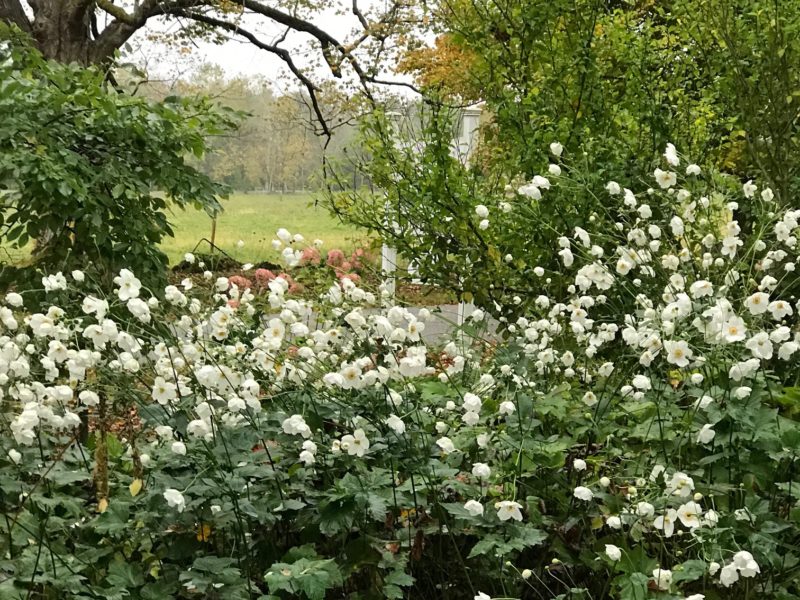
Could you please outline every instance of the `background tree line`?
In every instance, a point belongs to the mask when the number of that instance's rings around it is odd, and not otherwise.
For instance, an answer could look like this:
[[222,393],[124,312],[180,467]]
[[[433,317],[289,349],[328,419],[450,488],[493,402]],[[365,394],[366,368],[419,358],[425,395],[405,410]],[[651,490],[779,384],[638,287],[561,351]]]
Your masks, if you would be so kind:
[[340,112],[335,137],[330,140],[314,131],[314,115],[310,108],[308,95],[297,88],[281,92],[265,78],[239,75],[229,78],[218,65],[204,64],[187,76],[172,82],[149,80],[137,85],[138,93],[154,100],[161,100],[172,95],[210,98],[213,102],[241,112],[241,122],[236,130],[209,139],[209,150],[197,163],[199,170],[213,179],[240,191],[260,191],[268,193],[283,193],[319,189],[324,155],[335,159],[353,138],[356,132],[340,96],[331,91],[321,97],[321,104],[327,113]]

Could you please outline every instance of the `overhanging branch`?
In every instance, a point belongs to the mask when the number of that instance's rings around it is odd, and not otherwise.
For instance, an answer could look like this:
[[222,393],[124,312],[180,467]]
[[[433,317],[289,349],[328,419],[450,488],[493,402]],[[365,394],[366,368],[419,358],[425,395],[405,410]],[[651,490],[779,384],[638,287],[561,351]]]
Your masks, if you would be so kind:
[[[239,5],[254,13],[259,14],[299,32],[307,33],[317,40],[320,45],[323,55],[331,71],[336,78],[341,77],[341,63],[346,61],[357,75],[368,98],[373,99],[367,85],[368,77],[352,53],[356,46],[345,47],[339,40],[326,31],[304,19],[264,4],[256,0],[230,0],[235,4]],[[332,50],[338,51],[340,57],[338,61],[334,56]]]
[[[280,58],[307,92],[311,109],[320,125],[317,132],[330,138],[333,130],[324,116],[319,100],[320,90],[313,80],[298,67],[289,51],[280,46],[280,41],[270,43],[261,39],[251,31],[225,19],[218,11],[219,7],[210,0],[141,0],[130,13],[112,2],[115,0],[96,0],[98,9],[114,17],[113,21],[96,36],[92,48],[93,63],[107,63],[112,59],[115,51],[151,18],[162,16],[176,16],[207,25],[212,28],[227,31]],[[419,92],[413,84],[380,79],[373,69],[363,66],[353,52],[368,40],[374,38],[383,44],[389,35],[403,5],[402,0],[392,0],[391,5],[376,21],[370,22],[360,9],[357,0],[352,0],[352,11],[364,30],[354,39],[345,44],[324,29],[299,16],[268,5],[260,0],[227,0],[251,14],[262,16],[284,27],[283,39],[289,31],[304,33],[310,36],[318,43],[324,58],[334,76],[341,78],[343,63],[351,68],[365,97],[374,106],[376,102],[371,86],[375,84],[401,86]],[[17,2],[20,0],[0,0],[0,2]]]
[[358,5],[358,0],[352,0],[352,12],[358,19],[365,31],[369,29],[369,24],[366,18],[359,8]]
[[135,13],[127,13],[122,7],[115,5],[109,0],[95,0],[98,7],[116,19],[128,25],[134,25],[138,22]]
[[98,3],[99,8],[116,18],[97,36],[93,45],[94,61],[100,63],[108,61],[113,57],[114,52],[122,46],[135,32],[146,24],[147,20],[161,14],[167,14],[171,8],[187,7],[198,4],[197,0],[177,0],[165,2],[158,0],[145,0],[139,4],[133,13],[128,13],[123,10],[121,15],[115,15],[114,12],[109,12],[109,4],[111,10],[116,12],[117,7],[111,4],[110,0],[101,0],[103,4]]
[[186,18],[218,28],[229,31],[244,38],[257,47],[278,56],[287,66],[292,73],[303,85],[309,94],[312,107],[321,129],[321,133],[327,137],[331,137],[332,133],[319,104],[317,94],[318,88],[295,64],[288,50],[275,45],[264,42],[251,32],[242,28],[236,24],[203,14],[177,8],[170,10],[169,14]]

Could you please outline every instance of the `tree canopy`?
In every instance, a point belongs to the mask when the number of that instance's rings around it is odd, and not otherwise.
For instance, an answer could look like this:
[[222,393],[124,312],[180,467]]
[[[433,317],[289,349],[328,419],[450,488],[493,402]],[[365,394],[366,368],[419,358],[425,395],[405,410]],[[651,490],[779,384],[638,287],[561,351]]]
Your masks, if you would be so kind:
[[428,92],[455,103],[484,100],[493,122],[484,132],[499,161],[530,175],[546,157],[541,149],[557,138],[570,149],[588,152],[588,159],[619,175],[643,176],[634,169],[645,164],[636,157],[656,157],[670,141],[698,158],[747,177],[766,176],[776,193],[785,200],[796,189],[799,173],[798,120],[800,85],[800,4],[795,0],[676,0],[669,2],[638,1],[556,0],[544,3],[527,0],[438,0],[433,8],[434,26],[441,34],[435,45],[409,52],[401,64]]
[[206,99],[170,97],[159,103],[117,92],[105,85],[102,70],[48,61],[20,40],[5,44],[0,54],[0,189],[4,210],[0,215],[0,227],[4,240],[21,247],[36,239],[38,265],[63,269],[78,266],[107,277],[122,266],[134,265],[146,278],[163,278],[166,258],[156,244],[171,231],[166,214],[168,202],[177,207],[192,205],[212,213],[221,209],[216,197],[226,191],[190,163],[189,156],[203,157],[208,137],[232,128],[236,114],[219,108]]
[[[407,41],[415,39],[408,35],[420,23],[417,3],[406,0],[391,0],[381,5],[362,8],[357,0],[352,0],[347,9],[359,26],[347,39],[338,37],[318,25],[320,12],[337,8],[345,12],[345,4],[334,5],[324,0],[305,0],[301,2],[245,0],[142,0],[115,2],[111,0],[0,0],[0,20],[16,26],[32,36],[36,47],[44,57],[66,63],[110,65],[117,53],[135,33],[154,21],[172,20],[180,23],[179,36],[214,39],[219,32],[231,34],[279,58],[306,91],[322,134],[331,135],[330,127],[318,102],[320,83],[298,64],[285,43],[290,32],[303,34],[315,45],[319,64],[324,66],[333,78],[342,79],[351,78],[369,98],[372,94],[370,86],[377,83],[395,83],[382,78],[382,63],[397,52],[399,35]],[[276,40],[261,35],[246,23],[267,22],[281,27],[283,32]]]
[[[549,173],[551,143],[558,145],[571,165],[580,165],[598,189],[611,179],[628,190],[649,179],[670,142],[702,163],[729,174],[741,184],[757,177],[766,182],[778,202],[786,205],[800,189],[800,35],[800,4],[795,0],[675,0],[669,3],[585,0],[439,0],[433,5],[434,29],[441,34],[434,44],[408,52],[399,67],[414,76],[426,95],[425,109],[400,131],[380,112],[367,120],[362,147],[349,155],[386,196],[363,190],[333,191],[328,203],[347,220],[374,230],[415,262],[421,280],[450,288],[489,309],[506,294],[533,301],[540,283],[532,267],[558,268],[556,232],[582,226],[588,214],[613,226],[620,216],[608,210],[604,199],[579,187],[560,198],[531,202],[531,210],[514,212],[518,220],[493,236],[476,227],[474,205],[515,191],[534,177]],[[454,158],[452,139],[459,108],[481,100],[484,105],[480,144],[466,166]],[[745,203],[737,218],[744,229],[751,227],[750,207]],[[526,248],[527,256],[507,252],[502,248]]]

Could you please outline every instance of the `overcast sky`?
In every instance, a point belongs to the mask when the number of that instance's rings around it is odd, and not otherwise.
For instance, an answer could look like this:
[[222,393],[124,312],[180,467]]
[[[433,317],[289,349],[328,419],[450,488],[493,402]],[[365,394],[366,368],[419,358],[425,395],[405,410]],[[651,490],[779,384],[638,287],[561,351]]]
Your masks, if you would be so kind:
[[[226,40],[223,44],[204,42],[190,42],[191,52],[181,51],[180,47],[150,41],[148,37],[155,33],[168,36],[180,27],[179,22],[173,21],[169,23],[151,22],[131,40],[132,52],[129,59],[147,69],[152,78],[171,80],[189,73],[201,63],[218,64],[230,78],[239,75],[266,77],[282,90],[296,85],[281,59],[266,51],[260,49],[232,33],[221,32]],[[353,36],[353,32],[360,29],[359,21],[347,10],[342,12],[341,7],[350,7],[350,1],[330,0],[330,8],[315,16],[313,23],[343,42]],[[290,50],[298,66],[309,68],[312,62],[320,58],[319,45],[314,45],[309,35],[295,32],[291,32],[281,46]],[[241,26],[268,42],[273,42],[284,32],[284,28],[265,18],[257,15],[246,15],[241,22]],[[379,8],[383,4],[382,0],[365,0],[360,5],[364,11]],[[330,77],[329,70],[320,68],[312,71],[318,78]]]

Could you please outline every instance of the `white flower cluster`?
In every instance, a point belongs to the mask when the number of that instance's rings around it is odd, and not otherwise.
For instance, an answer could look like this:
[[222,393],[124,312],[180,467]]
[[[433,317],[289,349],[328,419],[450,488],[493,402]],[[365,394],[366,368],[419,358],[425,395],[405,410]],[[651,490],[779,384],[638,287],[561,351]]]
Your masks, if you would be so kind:
[[[557,240],[558,274],[534,267],[541,289],[528,314],[519,317],[516,306],[498,307],[493,316],[506,327],[503,343],[481,345],[457,330],[437,351],[422,338],[432,313],[398,306],[379,307],[379,298],[345,277],[314,302],[296,299],[281,276],[272,280],[262,300],[223,277],[208,275],[211,297],[188,279],[165,289],[161,300],[148,296],[133,272],[123,269],[114,280],[114,296],[107,298],[73,274],[81,295],[74,304],[27,314],[22,295],[8,294],[0,311],[0,392],[20,407],[9,428],[19,449],[34,445],[40,435],[70,436],[84,411],[96,411],[115,391],[124,390],[161,418],[149,417],[139,453],[145,467],[150,455],[189,459],[230,431],[272,432],[258,447],[283,457],[269,466],[288,478],[379,460],[384,451],[416,445],[418,453],[459,473],[440,488],[459,493],[456,513],[478,527],[523,527],[531,506],[504,477],[513,463],[514,483],[528,458],[527,438],[550,414],[560,414],[578,430],[588,431],[614,408],[631,420],[667,409],[677,429],[669,433],[677,448],[710,455],[721,442],[715,428],[727,427],[727,408],[743,410],[775,365],[791,367],[800,347],[799,307],[786,292],[786,277],[797,263],[800,210],[765,215],[760,237],[745,236],[736,218],[737,206],[716,193],[698,197],[690,182],[678,190],[680,156],[669,146],[664,154],[669,168],[653,173],[658,189],[642,204],[634,192],[611,181],[605,189],[618,205],[619,223],[612,227],[577,227]],[[619,466],[603,464],[598,454],[616,443],[611,434],[596,447],[581,443],[556,473],[564,479],[563,504],[596,517],[599,528],[623,539],[691,546],[717,534],[723,514],[693,465],[666,466],[667,457],[643,456]],[[723,567],[717,567],[723,587],[759,574],[759,566],[749,552],[740,551]],[[301,237],[279,229],[276,244],[289,264],[298,259]],[[169,487],[160,493],[176,512],[188,511],[190,491]],[[662,422],[643,417],[630,431],[650,443]],[[518,192],[539,200],[552,185],[547,178],[537,177]],[[42,279],[47,293],[73,291],[63,274]],[[673,585],[670,569],[659,568],[652,573],[652,585],[667,592]],[[566,293],[549,293],[551,274],[567,281]],[[756,198],[752,182],[743,189],[747,201],[771,201],[770,193]],[[604,556],[620,561],[624,548],[608,543]],[[490,208],[478,204],[475,216],[488,222]],[[484,322],[489,313],[474,312],[469,326]],[[703,171],[690,164],[686,175],[698,179]],[[12,447],[5,453],[16,464],[21,451]],[[550,150],[557,158],[564,149],[555,144]]]

